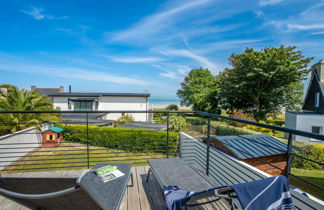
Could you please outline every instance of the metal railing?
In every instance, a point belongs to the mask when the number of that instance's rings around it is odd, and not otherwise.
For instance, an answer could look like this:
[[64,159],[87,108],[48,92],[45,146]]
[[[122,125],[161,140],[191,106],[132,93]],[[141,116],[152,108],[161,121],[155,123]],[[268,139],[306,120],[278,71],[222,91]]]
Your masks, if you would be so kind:
[[[170,120],[170,115],[179,115],[196,117],[205,119],[207,122],[207,132],[205,137],[207,146],[205,163],[206,174],[209,175],[210,171],[210,150],[212,138],[211,133],[215,126],[212,125],[213,120],[228,120],[287,133],[288,135],[287,148],[283,153],[287,155],[285,168],[281,168],[266,160],[256,157],[257,160],[272,167],[281,171],[289,180],[293,177],[323,191],[323,187],[291,173],[292,158],[299,158],[319,165],[322,167],[324,163],[304,157],[295,153],[293,147],[293,135],[307,137],[324,141],[324,135],[298,130],[255,122],[209,113],[198,111],[134,111],[123,110],[119,111],[0,111],[0,115],[13,114],[35,114],[39,115],[44,114],[83,114],[84,118],[79,121],[71,122],[64,121],[50,122],[40,122],[37,124],[50,123],[55,125],[66,124],[82,124],[85,126],[83,131],[72,132],[68,131],[64,132],[64,136],[71,135],[85,135],[85,141],[79,142],[64,142],[58,147],[39,147],[43,143],[38,141],[38,145],[27,141],[23,142],[8,143],[4,139],[0,139],[0,168],[3,173],[22,171],[49,170],[54,170],[72,168],[91,168],[95,163],[102,162],[132,162],[136,164],[146,164],[147,159],[165,158],[178,156],[179,139],[170,138],[172,127]],[[100,130],[93,131],[91,126],[99,123],[108,122],[98,120],[95,122],[89,121],[89,114],[95,114],[99,114],[143,113],[162,114],[166,117],[163,123],[167,128],[163,131],[157,131],[150,129],[137,130],[124,128],[123,130]],[[106,136],[102,137],[98,133],[109,134],[112,136],[114,132],[118,133],[127,132],[135,132],[142,136],[143,133],[156,132],[163,137],[156,139],[122,139],[114,140],[112,144]],[[6,125],[13,126],[18,124],[27,125],[35,125],[35,123],[21,122],[17,123],[4,121],[0,122],[0,126]],[[23,133],[19,135],[34,135],[35,133]],[[235,148],[240,152],[248,153],[240,148]],[[39,131],[35,131],[38,136],[40,135]],[[94,138],[97,143],[93,144]],[[217,129],[215,134],[217,135]]]

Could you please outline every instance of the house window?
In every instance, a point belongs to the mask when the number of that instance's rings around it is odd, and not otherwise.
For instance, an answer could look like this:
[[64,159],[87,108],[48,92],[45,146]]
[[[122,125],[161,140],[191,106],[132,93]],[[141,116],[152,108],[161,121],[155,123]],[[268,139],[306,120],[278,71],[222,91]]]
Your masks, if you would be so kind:
[[316,107],[319,107],[319,104],[320,94],[321,93],[317,92],[315,94],[315,99],[314,104],[315,102],[314,106]]
[[93,109],[93,102],[91,101],[74,101],[74,110],[77,111],[92,111]]
[[312,126],[312,133],[321,134],[322,132],[322,127],[318,126]]
[[47,140],[52,141],[50,140],[55,140],[55,135],[47,135]]

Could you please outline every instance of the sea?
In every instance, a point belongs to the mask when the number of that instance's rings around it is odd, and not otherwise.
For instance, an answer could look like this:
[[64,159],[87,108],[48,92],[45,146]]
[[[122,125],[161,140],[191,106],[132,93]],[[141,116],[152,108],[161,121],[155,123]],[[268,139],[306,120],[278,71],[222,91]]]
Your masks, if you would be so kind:
[[170,104],[175,104],[179,106],[180,106],[180,100],[177,98],[155,98],[151,97],[153,98],[149,98],[149,104],[153,106],[155,108],[164,108]]

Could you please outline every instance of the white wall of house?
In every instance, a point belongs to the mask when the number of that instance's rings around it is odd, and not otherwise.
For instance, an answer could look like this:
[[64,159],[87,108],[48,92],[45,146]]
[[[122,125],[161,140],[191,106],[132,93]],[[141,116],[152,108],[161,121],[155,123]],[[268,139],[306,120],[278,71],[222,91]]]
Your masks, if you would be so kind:
[[60,107],[59,108],[61,109],[59,110],[65,111],[69,110],[68,107],[68,97],[53,97],[53,104],[54,108]]
[[[100,100],[98,110],[108,110],[117,111],[122,110],[141,111],[146,111],[148,108],[147,100],[146,97],[118,97],[104,96],[100,98]],[[144,113],[130,113],[127,115],[130,115],[134,117],[135,121],[146,121],[148,114]],[[111,113],[106,116],[105,119],[111,120],[115,120],[119,118],[122,114],[120,113]]]
[[[147,98],[145,97],[138,97],[116,96],[101,96],[99,99],[98,110],[101,111],[107,110],[114,111],[126,110],[137,111],[145,111],[149,109],[149,105],[147,103]],[[60,110],[65,111],[69,110],[68,107],[68,98],[73,99],[80,98],[82,97],[53,97],[53,104],[55,108],[59,106]],[[151,120],[147,118],[150,116],[146,113],[129,113],[129,115],[133,116],[136,122],[137,121],[146,121],[146,120],[150,121]],[[123,114],[121,113],[112,113],[110,114],[106,114],[108,115],[102,117],[103,119],[112,120],[116,120]],[[72,105],[70,110],[74,110]]]
[[[312,132],[312,127],[320,127],[320,134],[324,135],[324,114],[315,114],[313,113],[307,114],[300,112],[301,113],[295,112],[286,112],[285,117],[285,127],[309,132]],[[293,140],[309,142],[324,143],[323,141],[320,141],[306,137],[298,136],[293,135]],[[286,136],[287,138],[287,133]]]

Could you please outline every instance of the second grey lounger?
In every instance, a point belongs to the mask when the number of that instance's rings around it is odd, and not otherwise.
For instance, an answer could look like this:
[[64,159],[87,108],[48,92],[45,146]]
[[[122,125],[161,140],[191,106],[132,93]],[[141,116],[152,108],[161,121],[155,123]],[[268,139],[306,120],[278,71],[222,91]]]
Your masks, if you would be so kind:
[[[177,157],[175,158],[170,158],[150,160],[148,162],[150,166],[148,173],[147,182],[151,173],[155,176],[162,189],[165,186],[177,186],[188,191],[194,191],[198,192],[203,191],[207,189],[213,188],[215,185],[206,175],[196,169],[186,162]],[[215,192],[213,191],[190,199],[189,202],[215,195]],[[213,202],[218,200],[222,197],[227,199],[231,199],[231,197],[224,195],[216,195],[220,196],[216,199],[208,202],[208,203]],[[234,205],[238,205],[236,201]],[[197,205],[203,204],[205,203],[201,203]],[[197,204],[189,204],[191,205],[195,205]]]

